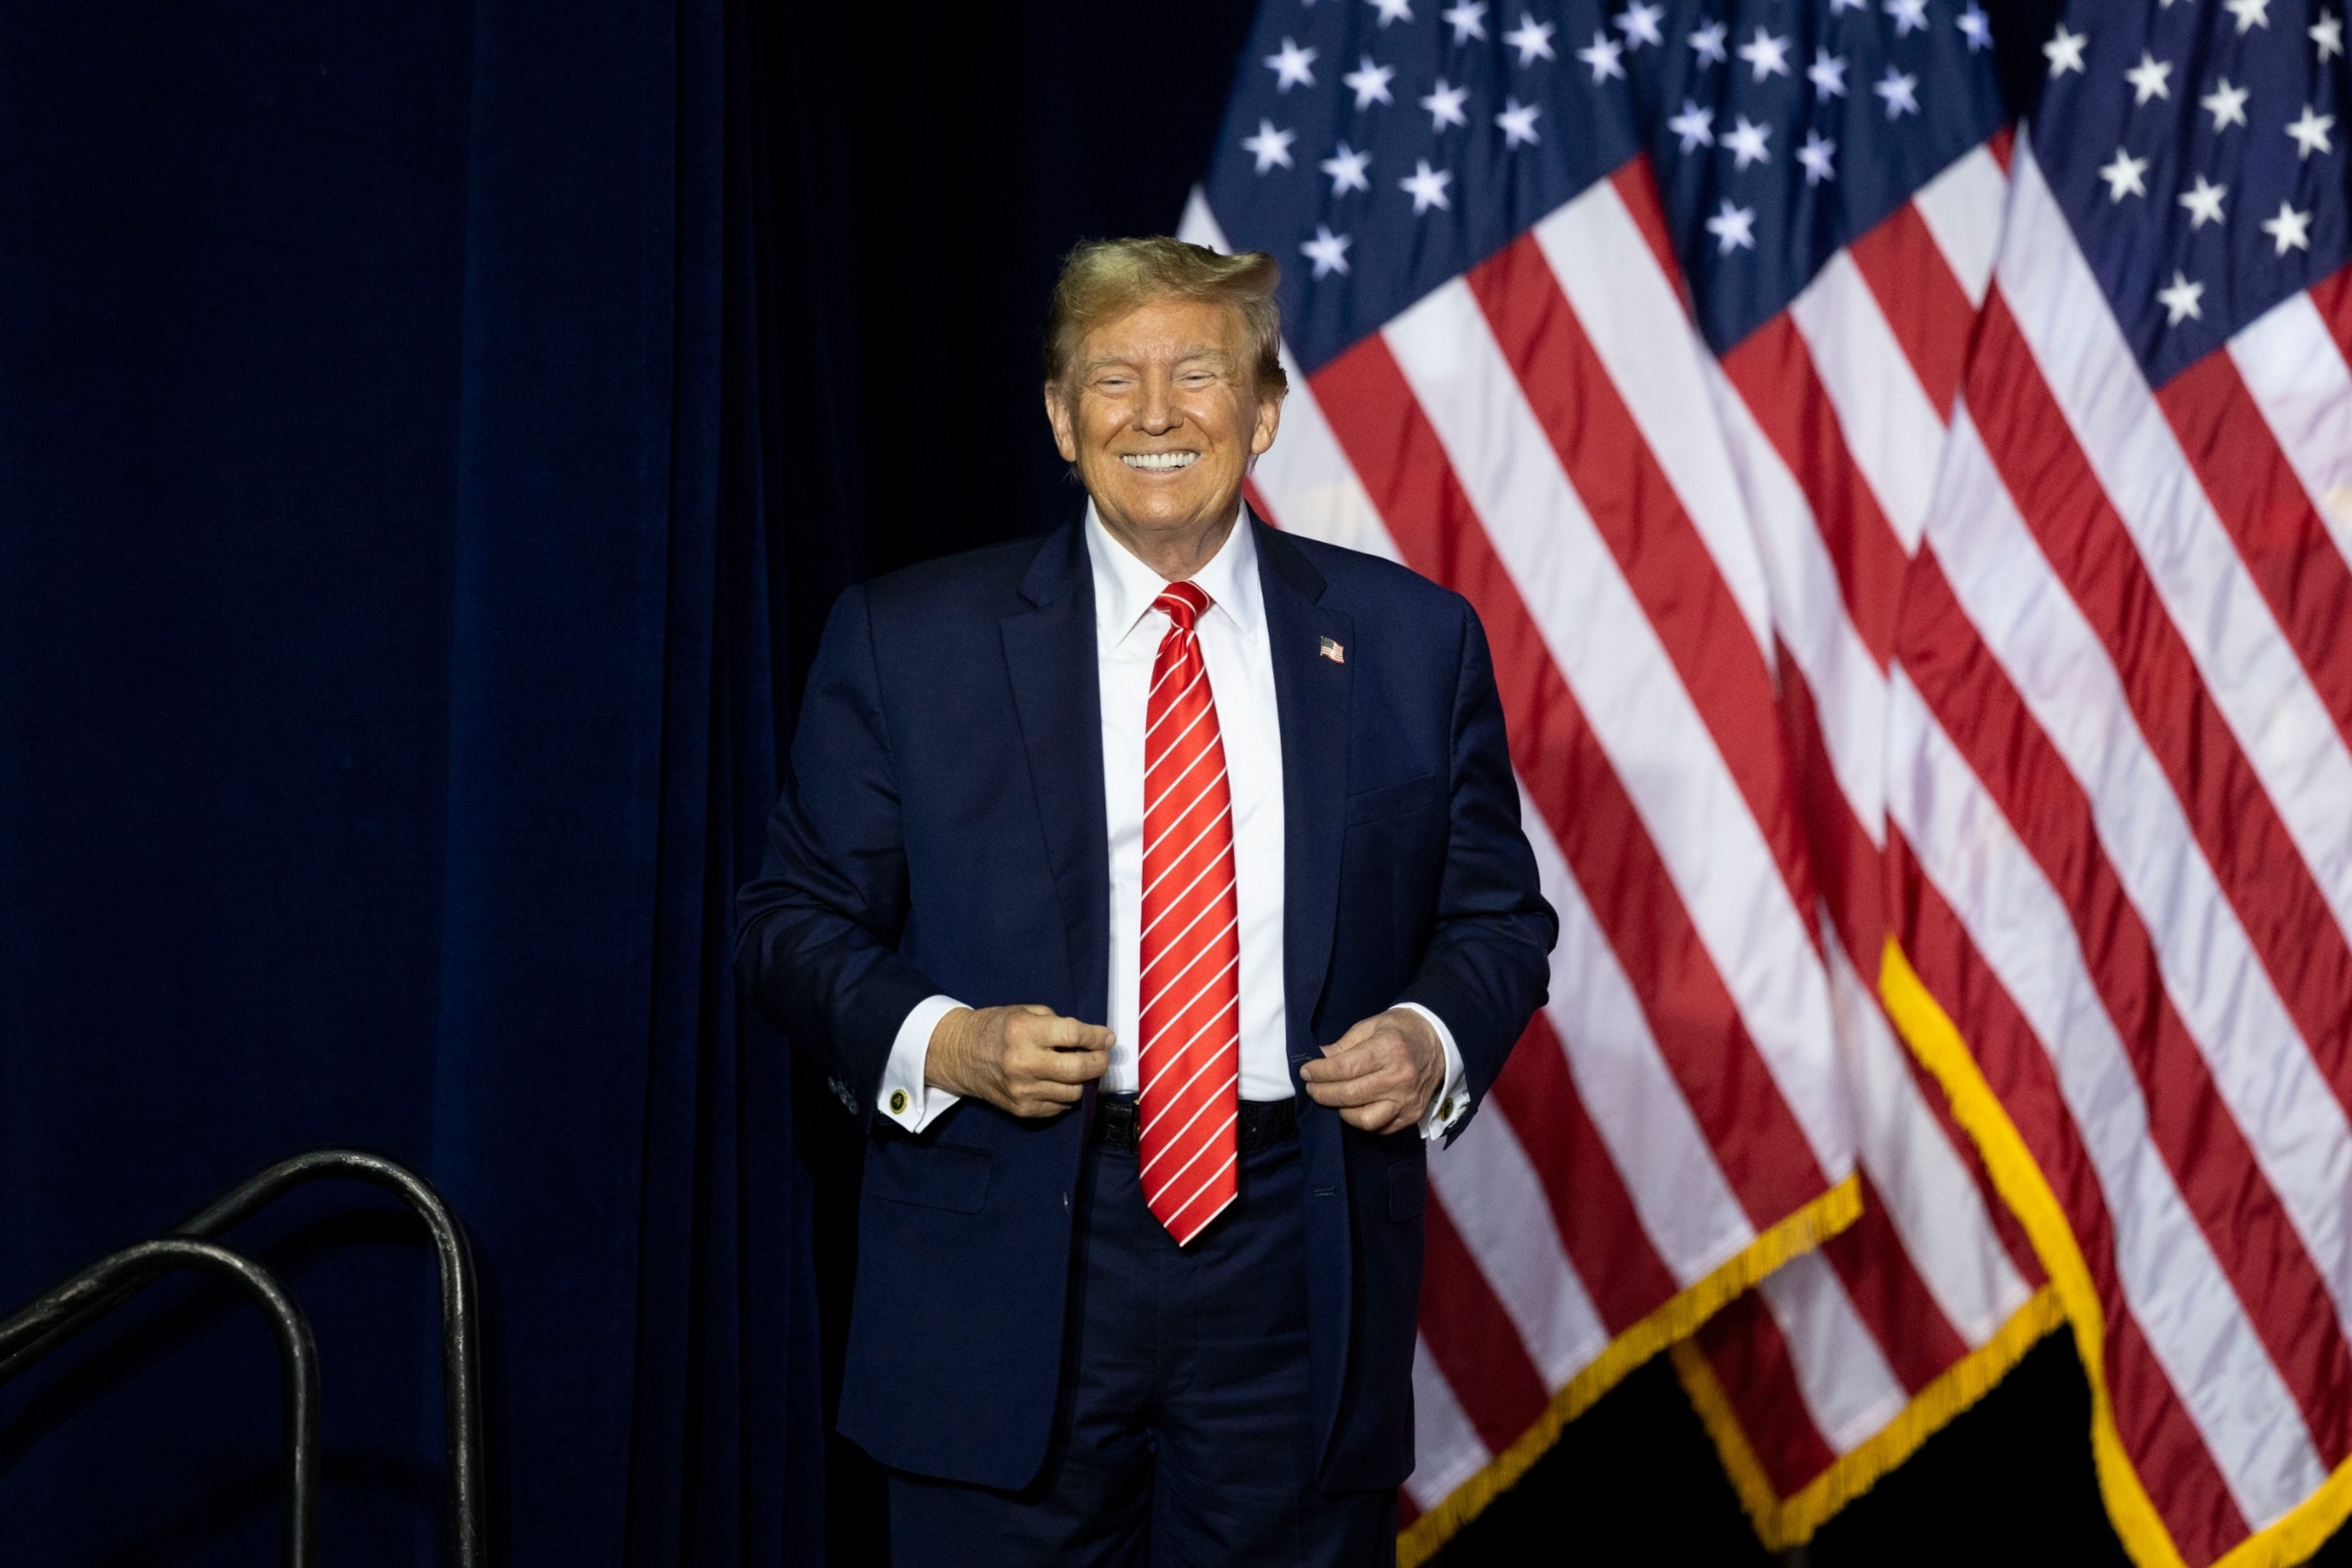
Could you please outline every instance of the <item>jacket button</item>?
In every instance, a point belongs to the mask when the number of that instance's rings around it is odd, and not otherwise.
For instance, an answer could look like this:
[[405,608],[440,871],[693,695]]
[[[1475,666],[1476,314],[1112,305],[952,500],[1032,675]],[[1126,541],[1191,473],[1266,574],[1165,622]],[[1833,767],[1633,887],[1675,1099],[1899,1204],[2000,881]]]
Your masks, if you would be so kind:
[[905,1113],[908,1103],[908,1096],[903,1089],[893,1090],[890,1099],[890,1110],[894,1115]]

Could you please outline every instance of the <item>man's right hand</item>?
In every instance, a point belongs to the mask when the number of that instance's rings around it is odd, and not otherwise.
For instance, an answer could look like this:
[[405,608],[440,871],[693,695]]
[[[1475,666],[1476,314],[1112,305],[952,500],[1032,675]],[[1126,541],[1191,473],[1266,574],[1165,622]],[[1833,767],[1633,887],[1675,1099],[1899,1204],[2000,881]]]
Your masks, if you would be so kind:
[[964,1098],[979,1099],[1022,1118],[1045,1118],[1066,1110],[1079,1101],[1084,1085],[1103,1076],[1114,1034],[1109,1028],[1056,1015],[1045,1005],[1026,1005],[978,1009],[960,1008],[946,1015],[934,1028],[924,1060],[927,1084]]

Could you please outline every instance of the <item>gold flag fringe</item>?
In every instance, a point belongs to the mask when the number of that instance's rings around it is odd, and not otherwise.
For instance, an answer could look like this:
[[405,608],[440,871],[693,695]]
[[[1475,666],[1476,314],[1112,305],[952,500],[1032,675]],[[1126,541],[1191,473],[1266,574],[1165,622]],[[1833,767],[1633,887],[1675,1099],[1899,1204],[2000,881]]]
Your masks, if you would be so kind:
[[[2096,1474],[2109,1517],[2130,1556],[2142,1568],[2186,1568],[2121,1440],[2105,1371],[2105,1318],[2079,1242],[2046,1178],[1949,1017],[1914,971],[1898,944],[1890,939],[1884,949],[1879,989],[1890,1014],[1913,1052],[1944,1087],[1957,1118],[1975,1139],[1997,1190],[2027,1231],[2065,1314],[2093,1397],[2092,1440]],[[2218,1560],[2212,1568],[2289,1568],[2315,1552],[2352,1513],[2352,1460],[2346,1461],[2287,1515],[2257,1531]]]
[[1419,1568],[1466,1523],[1511,1486],[1551,1447],[1567,1423],[1581,1414],[1632,1371],[1662,1350],[1690,1334],[1717,1311],[1785,1261],[1808,1251],[1853,1223],[1862,1212],[1859,1178],[1852,1175],[1763,1232],[1745,1248],[1613,1338],[1608,1346],[1554,1395],[1541,1416],[1511,1446],[1456,1488],[1398,1537],[1397,1568]]

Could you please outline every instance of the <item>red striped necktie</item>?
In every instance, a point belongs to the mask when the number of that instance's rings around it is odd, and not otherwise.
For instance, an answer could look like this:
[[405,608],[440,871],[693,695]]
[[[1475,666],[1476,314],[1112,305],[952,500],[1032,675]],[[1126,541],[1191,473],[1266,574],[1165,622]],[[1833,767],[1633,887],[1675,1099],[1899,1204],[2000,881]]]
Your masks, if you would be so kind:
[[1158,647],[1147,710],[1139,994],[1140,1174],[1147,1205],[1181,1247],[1201,1232],[1237,1194],[1236,1136],[1239,1056],[1239,934],[1231,801],[1213,697],[1196,634],[1196,621],[1212,602],[1195,584],[1170,584],[1153,605],[1172,622]]

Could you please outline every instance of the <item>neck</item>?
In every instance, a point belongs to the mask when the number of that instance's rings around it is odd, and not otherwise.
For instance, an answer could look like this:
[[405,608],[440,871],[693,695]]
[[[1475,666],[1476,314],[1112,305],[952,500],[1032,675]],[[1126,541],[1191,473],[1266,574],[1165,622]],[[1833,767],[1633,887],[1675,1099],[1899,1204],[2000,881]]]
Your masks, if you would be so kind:
[[1138,529],[1097,505],[1095,512],[1108,534],[1167,582],[1189,581],[1221,550],[1243,513],[1238,497],[1216,521],[1155,530]]

